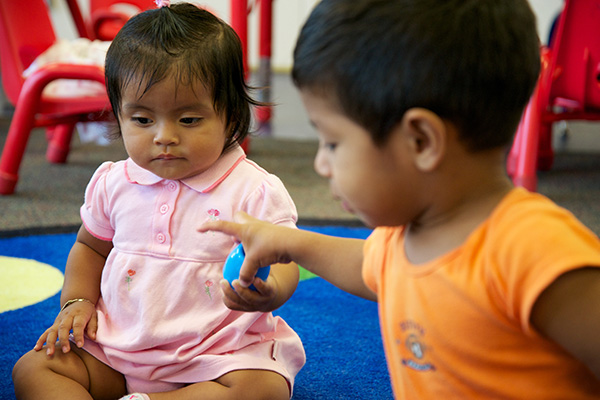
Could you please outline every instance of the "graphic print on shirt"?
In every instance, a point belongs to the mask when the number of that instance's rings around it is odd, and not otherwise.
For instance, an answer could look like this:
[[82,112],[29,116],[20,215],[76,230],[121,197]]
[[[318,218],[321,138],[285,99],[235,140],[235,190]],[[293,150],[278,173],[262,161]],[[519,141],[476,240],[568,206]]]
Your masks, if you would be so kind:
[[[208,220],[214,221],[218,221],[221,213],[218,209],[212,208],[207,211],[208,216]],[[206,234],[210,233],[213,237],[215,234],[215,232],[213,231],[209,231],[211,232],[205,232],[202,234]]]
[[212,295],[210,291],[210,289],[213,285],[213,282],[211,280],[207,280],[205,283],[205,291],[206,293],[209,297],[212,302]]
[[210,220],[215,221],[219,220],[220,212],[218,209],[211,209],[206,213],[208,213]]
[[127,288],[129,292],[130,290],[130,284],[133,280],[133,277],[136,273],[136,271],[132,269],[129,269],[127,272],[128,275],[126,276],[125,280],[127,284]]
[[[435,371],[436,367],[431,363],[427,361],[427,355],[429,348],[425,343],[425,329],[415,321],[409,320],[400,322],[400,333],[401,337],[396,337],[396,345],[405,347],[410,356],[402,358],[402,364],[407,367],[417,371]],[[405,351],[400,350],[400,354],[406,354]]]

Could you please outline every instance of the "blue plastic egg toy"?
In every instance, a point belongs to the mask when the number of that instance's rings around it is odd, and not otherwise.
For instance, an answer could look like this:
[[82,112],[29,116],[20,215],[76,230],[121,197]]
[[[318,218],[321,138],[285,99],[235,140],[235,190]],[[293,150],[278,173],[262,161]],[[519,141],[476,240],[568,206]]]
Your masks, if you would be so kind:
[[[244,260],[245,256],[244,248],[241,243],[233,249],[229,255],[225,263],[223,271],[223,276],[231,285],[234,279],[239,279],[240,270]],[[266,266],[258,269],[256,276],[264,281],[268,278],[270,271],[270,266]],[[256,290],[255,285],[250,285],[249,289]]]

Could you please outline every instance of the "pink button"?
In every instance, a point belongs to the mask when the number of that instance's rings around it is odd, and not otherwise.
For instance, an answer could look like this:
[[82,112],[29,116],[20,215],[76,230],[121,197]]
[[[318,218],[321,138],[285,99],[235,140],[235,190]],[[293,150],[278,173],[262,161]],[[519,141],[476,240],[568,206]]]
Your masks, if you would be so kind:
[[169,210],[169,206],[166,204],[162,204],[164,205],[161,205],[160,209],[160,213],[162,214],[166,214]]
[[168,190],[173,191],[175,191],[177,188],[177,184],[174,182],[169,182],[167,186]]
[[161,244],[165,242],[166,238],[164,234],[160,233],[156,236],[156,240],[160,243],[161,243]]

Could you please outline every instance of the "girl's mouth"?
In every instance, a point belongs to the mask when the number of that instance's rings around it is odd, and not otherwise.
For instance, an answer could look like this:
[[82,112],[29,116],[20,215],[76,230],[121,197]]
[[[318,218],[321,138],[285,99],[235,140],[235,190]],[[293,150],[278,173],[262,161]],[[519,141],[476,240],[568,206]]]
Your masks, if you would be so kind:
[[181,158],[170,154],[160,154],[154,159],[157,160],[168,161],[177,159]]

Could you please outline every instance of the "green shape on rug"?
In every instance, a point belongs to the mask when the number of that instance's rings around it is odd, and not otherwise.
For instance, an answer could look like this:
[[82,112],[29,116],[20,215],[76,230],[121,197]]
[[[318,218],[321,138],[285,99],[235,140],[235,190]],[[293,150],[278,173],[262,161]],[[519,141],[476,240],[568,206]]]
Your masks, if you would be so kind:
[[300,266],[299,267],[299,280],[301,281],[317,277],[317,275],[311,272]]

